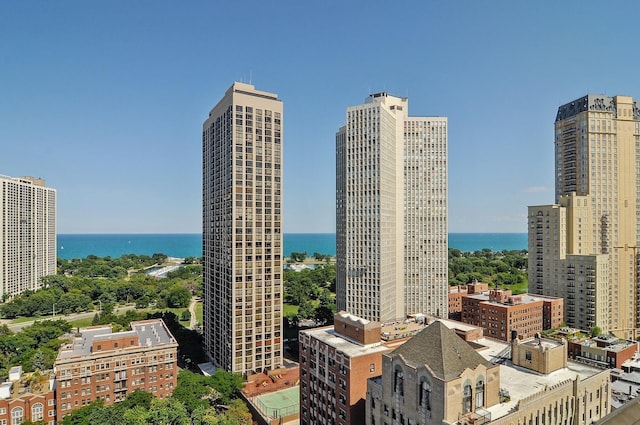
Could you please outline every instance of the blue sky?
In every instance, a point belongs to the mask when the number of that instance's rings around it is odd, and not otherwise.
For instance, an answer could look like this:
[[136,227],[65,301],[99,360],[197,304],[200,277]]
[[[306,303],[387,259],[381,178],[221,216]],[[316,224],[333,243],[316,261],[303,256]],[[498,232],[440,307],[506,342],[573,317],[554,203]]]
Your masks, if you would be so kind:
[[526,206],[553,203],[553,123],[558,106],[589,93],[623,94],[639,97],[638,76],[640,64],[637,23],[640,7],[634,2],[594,2],[431,1],[397,2],[367,1],[185,2],[155,0],[130,2],[44,1],[1,2],[0,10],[0,175],[42,177],[58,191],[58,233],[146,233],[201,232],[201,124],[233,81],[251,82],[260,90],[277,93],[284,102],[284,232],[333,232],[335,228],[335,132],[344,121],[346,107],[361,103],[369,93],[383,90],[409,98],[410,114],[449,117],[449,228],[451,232],[526,232]]

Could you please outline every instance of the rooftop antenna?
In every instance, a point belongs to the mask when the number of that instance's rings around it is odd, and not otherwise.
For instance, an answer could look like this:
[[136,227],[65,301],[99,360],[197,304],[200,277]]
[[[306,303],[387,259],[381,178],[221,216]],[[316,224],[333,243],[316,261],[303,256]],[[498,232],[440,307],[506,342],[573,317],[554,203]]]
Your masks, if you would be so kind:
[[252,84],[252,69],[250,69],[249,82],[249,84]]

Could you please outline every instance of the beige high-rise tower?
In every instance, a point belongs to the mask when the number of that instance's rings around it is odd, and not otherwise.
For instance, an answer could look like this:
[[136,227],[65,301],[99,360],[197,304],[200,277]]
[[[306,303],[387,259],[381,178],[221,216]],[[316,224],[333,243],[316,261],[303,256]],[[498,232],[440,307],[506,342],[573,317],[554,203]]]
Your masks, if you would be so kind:
[[206,351],[215,365],[229,371],[246,373],[276,368],[282,364],[282,223],[281,219],[282,191],[282,123],[283,105],[275,94],[256,90],[252,85],[235,82],[227,91],[224,96],[212,110],[203,125],[203,223],[204,333]]
[[565,319],[568,325],[588,330],[594,325],[622,336],[634,337],[640,324],[638,313],[638,244],[640,237],[639,196],[640,182],[640,111],[635,100],[627,96],[609,96],[591,94],[559,107],[555,123],[556,204],[528,207],[529,235],[529,292],[565,297]]
[[336,200],[337,308],[368,320],[384,322],[405,318],[407,314],[425,313],[447,317],[448,277],[447,255],[448,239],[447,210],[447,117],[408,117],[408,99],[392,96],[385,93],[376,93],[367,97],[364,104],[347,108],[346,123],[336,134]]
[[26,290],[36,290],[42,287],[41,276],[56,274],[57,255],[56,250],[56,190],[45,186],[45,180],[29,177],[15,178],[0,176],[0,300],[18,295]]

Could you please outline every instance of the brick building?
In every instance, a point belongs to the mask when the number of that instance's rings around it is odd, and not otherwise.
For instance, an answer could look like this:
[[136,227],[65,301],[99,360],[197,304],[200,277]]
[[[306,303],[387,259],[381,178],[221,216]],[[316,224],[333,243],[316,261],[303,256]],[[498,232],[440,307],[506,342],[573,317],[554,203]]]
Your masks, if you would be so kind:
[[493,289],[485,292],[463,295],[462,302],[461,322],[483,327],[485,336],[507,341],[511,338],[512,331],[516,332],[519,337],[528,338],[544,330],[560,326],[563,321],[564,300],[560,298],[527,294],[513,295],[511,290],[501,289]]
[[20,365],[10,369],[8,381],[0,384],[0,425],[18,424],[27,421],[36,422],[41,421],[49,425],[55,425],[56,415],[54,384],[53,377],[46,374],[35,373],[23,374]]
[[448,303],[448,318],[454,320],[460,320],[462,311],[462,300],[464,296],[485,292],[489,290],[488,284],[476,282],[465,286],[449,286]]
[[138,389],[152,393],[155,397],[164,398],[171,394],[177,383],[177,342],[161,319],[152,319],[130,323],[133,330],[112,333],[111,326],[97,326],[84,328],[60,350],[54,365],[54,370],[57,383],[57,420],[61,420],[67,414],[78,408],[97,400],[103,400],[106,406],[125,399],[128,394]]
[[300,386],[300,421],[301,425],[324,424],[364,424],[364,407],[368,378],[380,376],[382,354],[390,351],[404,342],[425,326],[422,322],[411,319],[383,325],[377,322],[366,320],[342,311],[334,316],[334,325],[300,332],[299,340]]
[[629,340],[610,335],[601,335],[593,338],[589,336],[588,332],[567,327],[563,327],[555,331],[550,337],[557,339],[563,339],[567,341],[568,345],[568,358],[590,364],[597,367],[608,368],[623,369],[623,363],[633,358],[638,349],[638,345],[637,341]]

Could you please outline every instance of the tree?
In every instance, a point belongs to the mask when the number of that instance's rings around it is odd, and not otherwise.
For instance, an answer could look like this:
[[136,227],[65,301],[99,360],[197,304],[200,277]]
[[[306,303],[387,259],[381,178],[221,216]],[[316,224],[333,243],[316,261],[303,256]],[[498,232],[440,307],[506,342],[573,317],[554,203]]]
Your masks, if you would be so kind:
[[590,333],[591,337],[595,338],[596,337],[600,336],[602,334],[602,330],[600,327],[596,326],[592,327],[591,326]]
[[212,375],[213,381],[213,386],[220,394],[221,401],[226,404],[233,398],[237,397],[244,383],[242,375],[235,373],[228,372],[222,369],[217,369],[215,373]]
[[172,308],[181,308],[188,307],[189,303],[191,299],[191,295],[190,291],[186,288],[182,286],[178,285],[174,285],[168,292],[166,298],[168,306]]
[[152,400],[150,408],[146,417],[147,424],[156,425],[191,425],[190,417],[182,403],[172,398],[165,400],[155,398]]
[[297,252],[291,252],[290,257],[294,262],[304,262],[305,258],[306,260],[307,252],[305,251],[301,253]]

